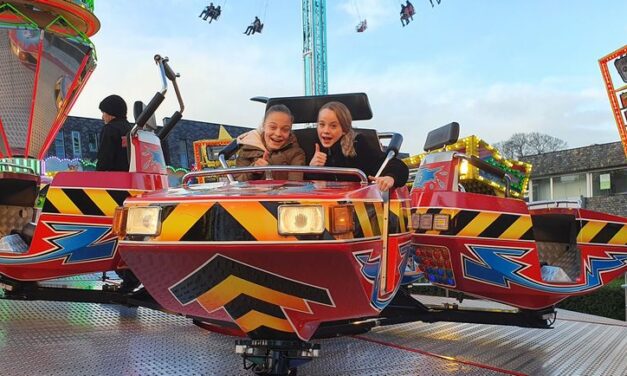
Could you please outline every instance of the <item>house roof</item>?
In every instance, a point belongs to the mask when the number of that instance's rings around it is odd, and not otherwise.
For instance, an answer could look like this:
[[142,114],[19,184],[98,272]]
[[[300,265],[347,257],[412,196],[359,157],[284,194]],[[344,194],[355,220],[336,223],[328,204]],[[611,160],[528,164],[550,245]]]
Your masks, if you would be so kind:
[[520,160],[527,162],[532,164],[532,178],[593,170],[621,167],[627,167],[627,159],[624,153],[621,141],[612,143],[598,144],[582,147],[521,157]]

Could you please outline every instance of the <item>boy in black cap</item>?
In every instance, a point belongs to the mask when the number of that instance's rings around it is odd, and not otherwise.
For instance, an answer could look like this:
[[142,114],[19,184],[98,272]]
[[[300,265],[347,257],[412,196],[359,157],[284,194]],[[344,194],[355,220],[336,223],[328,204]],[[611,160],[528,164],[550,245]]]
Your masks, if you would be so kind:
[[110,95],[102,100],[99,105],[99,108],[102,112],[102,119],[105,124],[101,133],[100,140],[100,145],[97,156],[96,171],[129,171],[129,165],[126,136],[131,131],[131,124],[126,120],[127,112],[127,105],[123,98],[117,95]]

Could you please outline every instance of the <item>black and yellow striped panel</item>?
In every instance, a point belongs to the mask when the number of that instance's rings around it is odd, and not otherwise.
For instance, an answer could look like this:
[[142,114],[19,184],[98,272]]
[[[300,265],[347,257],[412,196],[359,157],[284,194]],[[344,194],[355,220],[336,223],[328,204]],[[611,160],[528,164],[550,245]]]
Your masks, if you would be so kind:
[[170,288],[171,293],[184,305],[196,300],[207,312],[213,312],[220,308],[224,309],[240,328],[252,338],[279,339],[296,338],[294,328],[284,313],[284,309],[302,312],[310,312],[309,302],[330,306],[334,306],[331,297],[326,289],[321,288],[283,277],[220,255],[218,255],[208,263]]
[[125,199],[130,196],[138,193],[140,191],[117,190],[95,189],[87,188],[83,189],[77,188],[69,188],[49,187],[42,211],[47,213],[62,214],[105,216],[112,217],[116,207],[122,206]]
[[579,220],[579,231],[577,241],[579,243],[607,244],[616,245],[627,245],[627,225],[619,223],[601,221]]
[[388,232],[390,234],[405,233],[409,231],[410,204],[408,200],[390,200],[390,210]]
[[412,213],[427,214],[448,214],[451,218],[449,231],[421,230],[417,230],[414,232],[421,234],[447,235],[465,237],[491,238],[507,240],[534,240],[531,217],[528,215],[457,209],[445,208],[419,208],[417,209],[412,209]]
[[[331,233],[329,215],[326,216],[324,233],[317,235],[305,235],[285,236],[278,234],[278,206],[286,204],[300,204],[304,205],[315,204],[310,201],[291,201],[287,202],[265,201],[224,200],[219,202],[202,202],[184,203],[162,205],[162,231],[156,240],[161,241],[287,241],[310,240],[330,240],[347,239],[342,236],[335,236]],[[383,205],[379,202],[359,202],[354,204],[354,238],[373,237],[380,236],[383,219]],[[325,207],[325,212],[329,213],[331,207],[347,205],[345,201],[318,203]]]

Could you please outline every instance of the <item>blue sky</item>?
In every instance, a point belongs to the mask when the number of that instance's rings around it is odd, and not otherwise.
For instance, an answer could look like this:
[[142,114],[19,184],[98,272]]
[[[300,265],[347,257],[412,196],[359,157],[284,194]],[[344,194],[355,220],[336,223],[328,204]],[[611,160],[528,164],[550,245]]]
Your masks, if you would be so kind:
[[[329,88],[331,93],[364,91],[369,95],[375,118],[361,126],[404,133],[404,151],[419,153],[429,130],[452,121],[460,122],[463,135],[475,134],[493,143],[509,138],[513,133],[538,131],[564,139],[572,147],[619,140],[598,66],[598,59],[627,43],[627,1],[539,0],[443,0],[432,8],[428,0],[415,0],[416,14],[412,23],[403,28],[399,21],[400,0],[327,0],[327,21]],[[118,93],[131,102],[138,99],[148,101],[161,84],[151,57],[156,53],[169,56],[174,69],[181,74],[180,84],[187,107],[184,116],[188,119],[254,127],[261,121],[263,107],[248,100],[254,96],[286,96],[303,94],[301,2],[297,0],[238,0],[214,1],[224,7],[221,19],[211,24],[199,20],[198,15],[207,2],[194,0],[97,0],[95,12],[101,21],[101,30],[92,39],[98,51],[98,66],[71,113],[77,116],[100,117],[97,105],[100,99],[111,93]],[[265,22],[263,33],[248,37],[242,33],[256,14]],[[173,91],[157,113],[158,118],[169,116],[176,108]],[[360,17],[368,20],[369,29],[363,33],[353,31]]]

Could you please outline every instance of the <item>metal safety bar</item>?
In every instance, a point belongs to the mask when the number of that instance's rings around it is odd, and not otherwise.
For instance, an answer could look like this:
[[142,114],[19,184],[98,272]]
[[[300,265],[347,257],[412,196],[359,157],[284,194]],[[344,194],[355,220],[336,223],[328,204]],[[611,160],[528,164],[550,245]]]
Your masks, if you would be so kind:
[[354,168],[324,167],[300,166],[262,166],[260,167],[245,167],[225,168],[192,172],[185,175],[182,180],[183,187],[187,187],[190,179],[202,177],[215,176],[220,176],[232,174],[260,172],[275,171],[298,172],[310,173],[329,174],[352,175],[358,177],[362,185],[368,185],[368,179],[364,172],[358,169]]
[[622,285],[622,287],[625,291],[625,321],[627,321],[627,273],[625,273],[625,284]]
[[[166,72],[166,65],[168,58],[163,58],[158,54],[154,56],[155,63],[159,66],[162,82],[162,87],[160,91],[155,94],[149,103],[144,110],[139,116],[135,125],[131,130],[130,133],[131,136],[135,135],[139,129],[143,128],[144,125],[156,110],[165,98],[165,94],[167,91],[167,76],[169,72]],[[171,70],[168,66],[168,70],[172,71]]]
[[389,161],[395,157],[398,153],[403,140],[403,136],[398,133],[390,132],[384,132],[380,133],[376,133],[381,140],[382,139],[390,138],[391,140],[388,146],[388,149],[386,157],[376,174],[375,177],[379,177],[387,165]]
[[36,174],[35,170],[33,168],[26,166],[10,163],[0,162],[0,166],[4,166],[14,168],[25,170],[33,174]]

